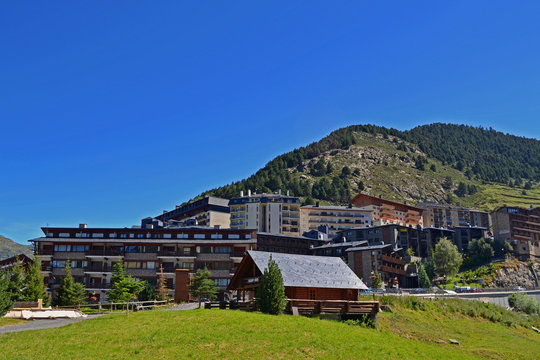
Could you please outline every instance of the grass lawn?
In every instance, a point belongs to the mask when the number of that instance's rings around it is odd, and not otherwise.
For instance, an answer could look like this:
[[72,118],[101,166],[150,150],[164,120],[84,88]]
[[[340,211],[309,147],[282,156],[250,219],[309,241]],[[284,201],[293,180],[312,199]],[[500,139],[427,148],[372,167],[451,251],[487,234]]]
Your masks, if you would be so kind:
[[23,323],[27,320],[14,319],[2,318],[0,318],[0,327],[7,326],[16,325],[22,323]]
[[[286,315],[274,316],[230,310],[148,311],[133,313],[128,317],[124,314],[113,314],[69,325],[61,328],[0,335],[0,358],[5,359],[127,359],[169,359],[202,358],[206,359],[267,358],[282,359],[301,358],[349,359],[356,358],[383,359],[470,359],[490,358],[499,359],[536,359],[540,353],[540,336],[531,330],[520,326],[511,327],[477,318],[472,318],[458,314],[446,315],[437,311],[414,311],[397,304],[393,306],[398,312],[380,314],[381,331],[353,326],[333,321]],[[461,345],[452,345],[447,342],[450,337],[459,340]]]

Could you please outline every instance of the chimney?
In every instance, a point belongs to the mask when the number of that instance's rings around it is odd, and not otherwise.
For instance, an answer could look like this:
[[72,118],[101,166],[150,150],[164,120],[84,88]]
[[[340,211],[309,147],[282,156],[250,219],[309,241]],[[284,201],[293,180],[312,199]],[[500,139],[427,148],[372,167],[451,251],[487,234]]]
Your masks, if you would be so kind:
[[248,189],[248,196],[251,196],[251,191],[252,190]]
[[168,211],[167,210],[163,210],[163,214],[167,214]]
[[405,200],[404,199],[404,204],[407,205],[407,201]]
[[278,189],[278,194],[281,195],[282,193],[281,189]]
[[382,194],[380,194],[379,197],[379,199],[382,199]]
[[319,207],[319,201],[316,202],[316,207]]
[[288,197],[289,195],[290,197],[290,193],[288,189],[286,193]]
[[348,206],[348,208],[352,208],[353,207],[352,203],[349,203]]
[[176,205],[176,209],[179,209],[181,207],[178,205]]
[[242,189],[240,192],[240,197],[244,197],[244,193]]
[[86,229],[87,228],[87,224],[79,224],[79,228],[82,229]]

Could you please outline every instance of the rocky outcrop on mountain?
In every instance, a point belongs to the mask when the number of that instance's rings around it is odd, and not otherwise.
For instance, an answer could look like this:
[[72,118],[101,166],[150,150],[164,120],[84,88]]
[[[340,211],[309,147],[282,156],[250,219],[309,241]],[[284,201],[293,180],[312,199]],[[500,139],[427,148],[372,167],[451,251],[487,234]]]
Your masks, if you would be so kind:
[[528,263],[516,261],[517,262],[508,263],[503,267],[497,270],[490,287],[513,288],[517,286],[532,287],[536,287],[540,285],[538,276],[540,275],[540,263]]

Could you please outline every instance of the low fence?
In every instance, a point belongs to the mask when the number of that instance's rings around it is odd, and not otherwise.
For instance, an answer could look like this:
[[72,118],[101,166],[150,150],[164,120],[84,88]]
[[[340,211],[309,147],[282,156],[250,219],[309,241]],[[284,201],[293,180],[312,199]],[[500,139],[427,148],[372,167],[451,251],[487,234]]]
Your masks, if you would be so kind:
[[300,314],[339,314],[343,315],[348,314],[378,314],[380,305],[378,301],[358,301],[336,300],[316,300],[294,299],[288,299],[287,310],[292,313],[298,312]]
[[90,311],[91,313],[100,314],[122,311],[134,311],[157,308],[167,306],[173,302],[172,300],[165,300],[161,301],[155,300],[150,301],[143,301],[121,302],[113,303],[115,302],[100,303],[102,302],[87,304],[82,304],[75,306],[56,306],[55,309],[74,309],[84,311],[88,309],[96,309],[96,311]]

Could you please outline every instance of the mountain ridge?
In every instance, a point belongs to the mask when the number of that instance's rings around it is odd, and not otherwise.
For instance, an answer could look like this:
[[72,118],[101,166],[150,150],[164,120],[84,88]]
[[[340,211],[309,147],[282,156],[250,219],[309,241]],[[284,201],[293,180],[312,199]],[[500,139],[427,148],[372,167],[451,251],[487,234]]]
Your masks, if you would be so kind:
[[18,255],[22,253],[28,256],[32,256],[32,250],[30,245],[27,246],[17,243],[10,239],[1,235],[0,236],[0,261],[7,258]]
[[373,125],[354,125],[338,129],[319,140],[276,157],[248,178],[203,193],[194,199],[207,195],[231,198],[248,189],[261,193],[275,192],[279,189],[290,190],[291,194],[302,198],[306,204],[316,200],[336,204],[346,204],[357,192],[366,192],[371,195],[381,195],[392,200],[418,202],[425,200],[450,203],[458,202],[483,208],[492,207],[508,197],[508,203],[525,204],[540,204],[540,141],[499,132],[495,130],[465,125],[436,123],[420,126],[404,131]]

